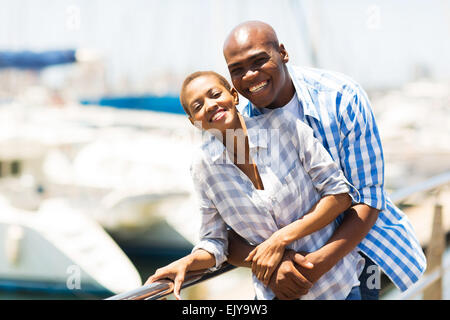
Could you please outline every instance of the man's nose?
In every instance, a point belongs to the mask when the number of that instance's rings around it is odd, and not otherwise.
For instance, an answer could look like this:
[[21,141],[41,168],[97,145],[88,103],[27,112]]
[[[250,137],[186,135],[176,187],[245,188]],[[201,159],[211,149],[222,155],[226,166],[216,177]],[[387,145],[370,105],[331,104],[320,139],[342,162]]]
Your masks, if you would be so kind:
[[258,71],[259,70],[256,70],[248,69],[245,73],[243,77],[243,80],[250,80],[252,79],[257,75]]

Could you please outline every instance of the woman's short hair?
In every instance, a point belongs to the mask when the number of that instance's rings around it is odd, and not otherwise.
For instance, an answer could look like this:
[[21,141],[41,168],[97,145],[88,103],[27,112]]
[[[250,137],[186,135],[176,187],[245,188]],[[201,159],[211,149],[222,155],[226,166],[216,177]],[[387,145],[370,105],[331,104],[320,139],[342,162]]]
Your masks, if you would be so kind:
[[213,76],[217,78],[220,82],[222,84],[223,84],[226,89],[231,92],[231,86],[229,82],[221,75],[213,71],[197,71],[187,76],[184,81],[181,88],[180,99],[181,104],[184,110],[188,116],[191,116],[188,107],[187,103],[185,99],[185,92],[186,88],[189,84],[191,82],[195,79],[202,76]]

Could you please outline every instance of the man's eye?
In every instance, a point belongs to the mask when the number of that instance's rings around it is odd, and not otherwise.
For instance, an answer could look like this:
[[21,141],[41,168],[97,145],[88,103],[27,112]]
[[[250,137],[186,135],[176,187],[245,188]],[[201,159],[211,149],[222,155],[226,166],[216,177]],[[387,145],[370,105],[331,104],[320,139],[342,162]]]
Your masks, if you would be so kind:
[[260,58],[256,60],[254,64],[258,66],[260,66],[264,64],[268,59],[266,58]]
[[242,74],[243,70],[242,68],[238,68],[231,70],[230,73],[232,76],[237,76]]
[[216,91],[212,93],[212,97],[215,98],[217,98],[221,96],[221,92],[217,91]]

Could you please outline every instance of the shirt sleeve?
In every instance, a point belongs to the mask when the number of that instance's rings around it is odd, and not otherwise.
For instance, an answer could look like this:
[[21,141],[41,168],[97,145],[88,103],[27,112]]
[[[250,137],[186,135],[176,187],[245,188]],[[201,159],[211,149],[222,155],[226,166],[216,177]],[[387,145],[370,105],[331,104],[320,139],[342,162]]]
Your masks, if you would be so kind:
[[344,91],[341,98],[341,103],[339,107],[339,121],[341,138],[340,149],[339,148],[341,166],[347,179],[357,188],[361,196],[360,203],[364,203],[374,208],[381,210],[385,210],[385,196],[383,191],[384,181],[384,159],[380,136],[378,130],[368,97],[360,86],[355,84]]
[[322,197],[326,195],[335,194],[347,193],[351,196],[353,201],[356,202],[360,199],[357,190],[348,182],[339,166],[335,163],[330,155],[326,150],[319,140],[314,137],[313,130],[307,125],[300,120],[296,120],[296,129],[299,142],[299,152],[300,160],[304,168],[311,178],[312,182],[316,189]]
[[209,269],[213,271],[217,269],[227,260],[228,250],[228,240],[227,227],[225,223],[214,204],[206,193],[205,185],[193,168],[191,166],[191,173],[193,180],[195,193],[197,198],[201,215],[200,240],[195,246],[192,251],[193,252],[198,249],[202,249],[214,255],[215,259],[215,267]]

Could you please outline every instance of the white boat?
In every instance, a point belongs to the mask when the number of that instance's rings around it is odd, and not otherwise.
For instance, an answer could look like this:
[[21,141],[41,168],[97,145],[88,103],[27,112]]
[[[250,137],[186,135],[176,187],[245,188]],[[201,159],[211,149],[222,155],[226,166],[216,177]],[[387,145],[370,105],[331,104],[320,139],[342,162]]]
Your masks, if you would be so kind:
[[[166,115],[157,113],[92,106],[87,107],[71,106],[63,110],[47,107],[38,107],[25,110],[25,106],[16,104],[1,109],[0,125],[0,162],[4,162],[3,167],[11,167],[9,163],[17,164],[16,177],[26,175],[33,177],[35,184],[42,184],[48,196],[62,196],[70,198],[82,197],[85,203],[88,197],[109,210],[113,203],[126,197],[136,198],[136,195],[155,195],[159,203],[165,194],[172,199],[173,194],[184,194],[188,196],[192,189],[189,173],[189,161],[191,151],[192,129],[185,117],[178,115]],[[108,211],[108,221],[112,220]],[[143,204],[141,196],[138,202]],[[147,200],[154,202],[150,196]]]
[[[99,223],[113,238],[127,254],[133,253],[139,256],[167,254],[189,250],[196,241],[200,220],[195,208],[192,195],[193,185],[188,171],[194,143],[200,138],[185,116],[145,111],[129,110],[93,106],[83,107],[74,105],[63,109],[37,107],[24,111],[24,106],[18,104],[2,110],[9,120],[0,130],[6,150],[10,150],[14,155],[0,151],[0,161],[6,162],[6,156],[20,164],[20,169],[14,178],[0,183],[0,193],[5,194],[13,206],[25,209],[38,209],[42,197],[62,198],[81,213]],[[37,148],[40,154],[28,154],[30,144]],[[27,140],[25,148],[19,148],[19,142],[24,145]],[[42,194],[35,194],[38,189],[43,190]],[[8,110],[17,110],[13,114]]]
[[0,287],[20,289],[38,289],[51,291],[96,292],[107,292],[120,293],[140,286],[142,282],[139,274],[129,259],[98,223],[70,207],[61,199],[44,200],[37,211],[28,211],[13,207],[2,197],[0,203]]

